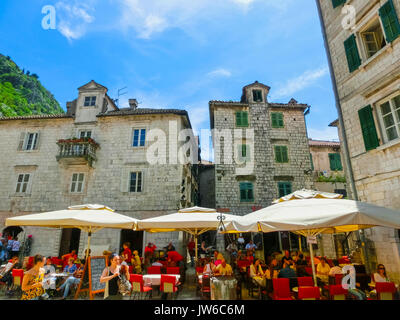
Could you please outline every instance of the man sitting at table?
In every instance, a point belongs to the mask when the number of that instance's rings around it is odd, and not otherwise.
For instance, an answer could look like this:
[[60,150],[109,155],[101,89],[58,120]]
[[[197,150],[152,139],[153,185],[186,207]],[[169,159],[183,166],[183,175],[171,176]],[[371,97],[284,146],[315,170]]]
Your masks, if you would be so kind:
[[283,267],[280,271],[278,277],[279,278],[296,278],[297,276],[296,272],[291,267],[290,269],[290,264],[288,262],[284,262]]
[[225,258],[222,258],[221,263],[221,264],[216,267],[215,271],[215,275],[230,276],[234,275],[233,274],[233,271],[230,265],[226,263],[226,262]]
[[47,257],[45,266],[42,268],[45,270],[44,281],[46,289],[56,290],[56,282],[57,278],[52,275],[56,273],[56,270],[53,264],[52,263],[51,257]]
[[147,246],[145,248],[145,265],[148,266],[152,260],[154,253],[154,252],[157,248],[156,245],[150,242],[149,242]]
[[167,255],[168,257],[168,266],[171,267],[179,266],[180,262],[183,261],[183,256],[181,255],[176,251],[169,251]]
[[70,287],[73,285],[78,285],[80,282],[82,277],[83,271],[83,265],[81,265],[79,269],[75,270],[75,271],[73,274],[73,275],[66,279],[66,280],[60,287],[55,290],[59,291],[64,290],[64,293],[62,298],[61,299],[61,300],[65,300],[67,297],[69,293]]

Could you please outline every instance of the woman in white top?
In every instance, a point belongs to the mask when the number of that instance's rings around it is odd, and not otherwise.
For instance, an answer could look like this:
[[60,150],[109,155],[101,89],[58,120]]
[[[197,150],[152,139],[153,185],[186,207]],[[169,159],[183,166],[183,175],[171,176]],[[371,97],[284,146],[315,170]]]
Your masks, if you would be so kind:
[[215,266],[212,260],[210,261],[208,261],[203,270],[203,274],[211,275],[215,270]]
[[46,260],[46,265],[42,268],[45,270],[44,281],[43,285],[44,289],[51,289],[55,290],[56,288],[56,282],[57,278],[52,275],[56,273],[56,271],[54,265],[52,264],[51,257],[48,257]]
[[252,264],[251,263],[250,270],[250,277],[252,278],[257,276],[262,277],[264,274],[261,267],[259,258]]
[[385,267],[383,264],[379,264],[377,267],[377,272],[373,274],[373,280],[375,283],[378,282],[390,282],[389,278],[387,277]]

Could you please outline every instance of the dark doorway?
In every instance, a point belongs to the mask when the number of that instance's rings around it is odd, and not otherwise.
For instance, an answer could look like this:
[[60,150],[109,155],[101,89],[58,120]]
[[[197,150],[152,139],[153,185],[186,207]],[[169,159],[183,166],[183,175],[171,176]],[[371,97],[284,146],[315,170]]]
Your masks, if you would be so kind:
[[10,226],[3,229],[2,233],[3,237],[7,238],[8,236],[12,236],[13,238],[17,236],[20,232],[23,232],[23,229],[21,227],[17,226]]
[[59,256],[61,256],[71,252],[72,250],[76,250],[77,254],[79,250],[79,247],[81,231],[81,230],[77,228],[63,228],[62,233],[60,245]]
[[280,250],[279,239],[279,233],[277,232],[274,232],[270,233],[265,233],[263,234],[264,246],[264,253],[265,257],[270,256],[271,254]]
[[142,256],[143,240],[143,231],[123,230],[121,230],[120,250],[120,254],[123,250],[122,246],[124,242],[129,242],[131,251],[137,250],[139,254],[139,256]]

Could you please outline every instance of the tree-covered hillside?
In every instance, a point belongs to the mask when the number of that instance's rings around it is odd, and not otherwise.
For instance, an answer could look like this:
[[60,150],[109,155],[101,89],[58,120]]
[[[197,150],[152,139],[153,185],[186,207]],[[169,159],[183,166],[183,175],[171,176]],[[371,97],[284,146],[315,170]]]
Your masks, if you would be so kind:
[[38,75],[29,73],[29,71],[21,70],[10,58],[0,54],[0,116],[5,116],[9,117],[16,116],[42,114],[55,114],[64,113],[63,110],[50,92],[43,87],[38,79]]

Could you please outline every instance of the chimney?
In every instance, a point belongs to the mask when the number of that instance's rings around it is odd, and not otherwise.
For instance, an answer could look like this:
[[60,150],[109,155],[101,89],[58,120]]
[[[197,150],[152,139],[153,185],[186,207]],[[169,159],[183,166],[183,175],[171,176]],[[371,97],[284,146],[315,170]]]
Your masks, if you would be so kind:
[[135,110],[136,108],[137,110],[138,104],[138,103],[136,99],[129,99],[129,104],[130,108]]

